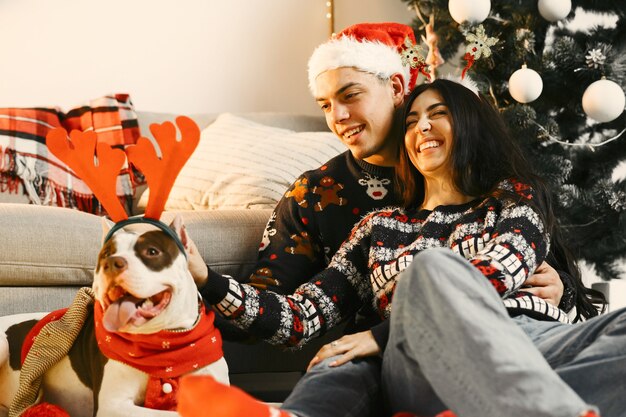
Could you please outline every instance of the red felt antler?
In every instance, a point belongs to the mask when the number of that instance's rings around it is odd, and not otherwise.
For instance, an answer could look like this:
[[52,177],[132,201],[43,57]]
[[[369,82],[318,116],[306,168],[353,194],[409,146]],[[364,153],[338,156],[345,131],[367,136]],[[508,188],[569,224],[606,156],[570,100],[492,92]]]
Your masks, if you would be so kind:
[[70,140],[68,140],[67,131],[62,128],[54,128],[47,134],[46,143],[49,150],[58,158],[69,166],[91,189],[113,221],[117,222],[129,218],[116,193],[116,183],[119,172],[125,162],[125,153],[119,149],[113,149],[110,145],[103,143],[96,144],[97,136],[94,131],[82,132],[74,129],[70,134]]
[[159,219],[171,189],[178,174],[199,143],[200,135],[200,130],[193,120],[183,115],[175,119],[181,134],[181,141],[177,140],[175,127],[171,122],[150,125],[150,129],[160,148],[162,157],[158,157],[152,143],[149,139],[142,137],[137,141],[137,145],[127,148],[128,159],[145,175],[150,191],[149,197],[144,216],[148,218]]

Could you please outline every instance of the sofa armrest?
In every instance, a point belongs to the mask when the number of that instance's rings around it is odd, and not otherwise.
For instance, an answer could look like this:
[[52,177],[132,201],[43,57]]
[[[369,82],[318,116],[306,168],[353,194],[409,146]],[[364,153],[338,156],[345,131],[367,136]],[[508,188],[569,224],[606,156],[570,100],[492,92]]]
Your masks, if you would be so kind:
[[95,263],[99,251],[102,234],[101,219],[97,216],[75,210],[46,206],[0,203],[0,239],[2,246],[0,253],[0,286],[78,286],[91,285]]

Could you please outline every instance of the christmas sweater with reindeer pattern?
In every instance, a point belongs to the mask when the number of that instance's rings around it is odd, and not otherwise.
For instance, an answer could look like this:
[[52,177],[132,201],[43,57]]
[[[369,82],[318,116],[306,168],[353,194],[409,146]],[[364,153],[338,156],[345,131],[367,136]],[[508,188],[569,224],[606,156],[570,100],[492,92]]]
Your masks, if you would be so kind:
[[499,186],[521,196],[519,201],[491,196],[462,205],[439,206],[432,210],[406,209],[399,208],[373,212],[362,219],[335,255],[327,268],[302,285],[291,295],[284,295],[247,285],[211,272],[207,284],[202,290],[202,294],[220,314],[248,332],[275,344],[299,346],[318,336],[352,315],[365,305],[372,305],[383,320],[389,317],[394,289],[401,272],[408,267],[416,254],[428,248],[447,247],[468,260],[490,281],[501,296],[506,307],[515,314],[526,314],[538,318],[568,322],[567,315],[561,310],[530,294],[523,291],[524,282],[544,259],[548,250],[549,241],[539,214],[526,200],[534,197],[529,187],[517,182],[505,181]]

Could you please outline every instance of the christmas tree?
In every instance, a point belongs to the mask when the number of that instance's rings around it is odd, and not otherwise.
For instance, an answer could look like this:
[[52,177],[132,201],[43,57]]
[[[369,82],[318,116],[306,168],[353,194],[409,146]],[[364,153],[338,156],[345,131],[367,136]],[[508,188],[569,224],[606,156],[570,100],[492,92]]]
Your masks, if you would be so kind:
[[[615,179],[615,172],[626,171],[626,141],[623,93],[626,82],[626,10],[623,0],[573,0],[570,6],[569,0],[471,0],[423,0],[402,0],[417,13],[412,25],[419,40],[420,34],[430,47],[429,54],[432,63],[438,52],[447,62],[459,62],[458,74],[465,65],[468,76],[478,83],[480,90],[494,101],[539,174],[547,180],[554,192],[555,211],[567,242],[577,258],[594,266],[599,276],[605,279],[624,277],[622,264],[626,256],[626,178]],[[583,107],[583,97],[590,85],[606,76],[599,85],[611,87],[608,92],[589,89],[586,101],[600,95],[600,103],[590,101]],[[604,24],[585,28],[572,24],[598,14],[602,15]],[[511,79],[511,92],[508,79],[525,64],[527,68]]]

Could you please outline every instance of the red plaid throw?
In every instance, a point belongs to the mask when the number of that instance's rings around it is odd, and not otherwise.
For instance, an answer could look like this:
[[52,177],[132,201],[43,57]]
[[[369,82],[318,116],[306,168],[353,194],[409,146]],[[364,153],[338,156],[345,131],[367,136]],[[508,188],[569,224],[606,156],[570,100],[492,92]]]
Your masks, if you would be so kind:
[[[50,129],[61,126],[67,130],[96,131],[99,142],[105,142],[113,146],[122,148],[135,143],[140,134],[136,115],[129,96],[123,93],[99,98],[91,101],[87,104],[64,113],[57,108],[0,108],[0,191],[16,193],[21,183],[32,204],[50,205],[73,208],[100,215],[105,214],[103,209],[91,191],[65,164],[49,153],[45,144],[46,136]],[[125,166],[118,176],[117,187],[117,195],[130,213],[135,184],[129,168]]]

